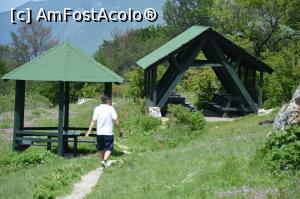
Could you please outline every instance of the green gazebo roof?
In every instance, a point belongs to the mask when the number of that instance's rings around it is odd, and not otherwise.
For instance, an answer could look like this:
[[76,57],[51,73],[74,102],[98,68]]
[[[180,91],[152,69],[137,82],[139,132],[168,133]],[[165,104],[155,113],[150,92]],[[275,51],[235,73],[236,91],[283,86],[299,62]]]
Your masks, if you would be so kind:
[[17,68],[3,76],[2,79],[7,80],[22,80],[45,81],[52,81],[75,82],[112,82],[121,83],[123,80],[123,78],[101,64],[86,55],[80,50],[71,45],[70,43],[66,42],[67,43],[62,43],[50,49],[41,55]]
[[166,43],[149,54],[141,59],[137,61],[137,64],[144,69],[148,68],[148,67],[166,57],[173,52],[185,45],[198,36],[202,33],[209,29],[209,27],[199,26],[193,26]]
[[145,69],[162,61],[168,58],[169,55],[178,51],[188,45],[203,34],[208,34],[209,37],[215,38],[220,45],[222,49],[227,56],[231,58],[237,59],[236,56],[242,56],[243,58],[241,62],[248,67],[253,67],[257,70],[261,70],[265,72],[272,73],[274,70],[262,61],[251,54],[225,37],[214,30],[213,28],[204,26],[192,26],[192,27],[183,32],[166,43],[152,52],[141,59],[137,61],[137,65]]

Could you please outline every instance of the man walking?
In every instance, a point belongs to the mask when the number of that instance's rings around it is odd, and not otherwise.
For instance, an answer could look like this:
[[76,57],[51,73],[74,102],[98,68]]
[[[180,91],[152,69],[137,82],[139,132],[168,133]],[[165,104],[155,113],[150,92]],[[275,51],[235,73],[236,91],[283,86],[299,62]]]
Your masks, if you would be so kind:
[[113,129],[114,125],[114,123],[119,132],[119,136],[122,137],[123,133],[120,128],[120,124],[115,110],[113,106],[112,108],[111,101],[112,103],[111,98],[106,95],[105,95],[101,97],[102,104],[98,106],[94,109],[93,115],[88,131],[85,136],[88,137],[96,122],[97,124],[97,129],[96,133],[97,133],[96,139],[97,143],[97,151],[99,152],[99,156],[101,160],[101,165],[104,169],[106,167],[106,163],[109,158],[111,154],[113,149],[114,139]]

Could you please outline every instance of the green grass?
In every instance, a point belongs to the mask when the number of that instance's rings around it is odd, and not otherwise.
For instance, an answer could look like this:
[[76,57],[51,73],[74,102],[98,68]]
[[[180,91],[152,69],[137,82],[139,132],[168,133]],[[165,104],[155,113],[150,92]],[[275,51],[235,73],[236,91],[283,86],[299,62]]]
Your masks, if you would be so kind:
[[200,198],[251,198],[255,197],[262,198],[299,198],[300,194],[299,173],[295,176],[283,175],[280,177],[271,176],[264,168],[257,163],[253,162],[252,158],[258,145],[262,143],[271,129],[271,125],[259,126],[256,122],[266,119],[272,118],[274,115],[263,117],[253,115],[241,118],[233,122],[225,122],[209,123],[206,128],[204,133],[197,138],[187,144],[171,149],[167,149],[153,152],[133,153],[120,168],[111,168],[105,172],[97,186],[87,198]]
[[[275,112],[271,115],[262,117],[252,115],[241,118],[231,122],[225,122],[207,123],[204,132],[191,132],[187,125],[173,126],[145,126],[141,120],[148,120],[141,117],[142,106],[129,100],[119,99],[114,99],[119,117],[122,123],[122,127],[125,131],[125,138],[117,141],[128,145],[133,152],[130,156],[120,156],[120,150],[117,146],[113,159],[122,159],[122,163],[115,167],[108,169],[103,175],[91,194],[86,198],[251,198],[255,197],[266,198],[299,198],[300,182],[300,173],[293,176],[287,174],[277,177],[273,176],[258,162],[254,162],[253,157],[257,148],[265,139],[271,129],[271,125],[258,126],[257,122],[275,117]],[[99,163],[95,154],[89,156],[72,159],[59,158],[44,164],[33,165],[4,173],[0,171],[0,198],[32,198],[34,193],[38,192],[45,196],[45,192],[52,192],[55,196],[64,195],[70,192],[73,183],[90,170],[97,167]],[[50,109],[42,108],[26,110],[26,123],[30,126],[57,126],[57,108]],[[99,104],[99,100],[93,100],[83,105],[71,104],[70,109],[70,126],[88,127],[94,107]],[[0,133],[0,158],[11,152],[11,142]],[[95,153],[95,146],[91,144],[80,144],[79,149],[86,152]],[[12,113],[6,113],[6,121],[11,121]],[[7,128],[12,128],[10,123],[3,125]],[[63,176],[67,176],[65,180],[61,180]]]
[[[9,164],[4,168],[0,166],[0,198],[11,198],[15,199],[22,198],[31,198],[40,196],[42,198],[46,198],[52,196],[57,196],[64,195],[70,192],[72,187],[73,183],[79,180],[80,176],[99,166],[99,160],[95,149],[95,145],[86,143],[79,143],[79,151],[90,154],[91,155],[71,159],[61,158],[50,158],[46,163],[34,164],[26,163],[30,161],[31,155],[39,155],[45,151],[45,147],[32,147],[20,154],[11,151],[11,136],[6,132],[0,129],[0,162],[11,159],[11,164]],[[57,107],[49,109],[44,108],[31,109],[26,109],[25,114],[25,126],[57,126]],[[88,127],[94,107],[98,105],[100,101],[94,100],[82,105],[72,104],[70,106],[70,120],[71,126],[84,127]],[[12,128],[12,120],[13,114],[10,112],[6,113],[2,113],[0,118],[1,120],[1,128]],[[112,159],[120,158],[121,154],[120,150],[116,145]],[[52,151],[55,155],[55,150]],[[4,121],[8,122],[2,123]]]

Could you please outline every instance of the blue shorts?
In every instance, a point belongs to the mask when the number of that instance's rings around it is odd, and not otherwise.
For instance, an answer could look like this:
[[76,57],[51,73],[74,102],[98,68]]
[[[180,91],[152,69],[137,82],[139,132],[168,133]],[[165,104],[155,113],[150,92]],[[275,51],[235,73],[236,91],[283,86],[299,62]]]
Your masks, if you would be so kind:
[[113,149],[114,139],[114,135],[98,135],[96,136],[96,140],[97,144],[96,147],[98,151],[112,151]]

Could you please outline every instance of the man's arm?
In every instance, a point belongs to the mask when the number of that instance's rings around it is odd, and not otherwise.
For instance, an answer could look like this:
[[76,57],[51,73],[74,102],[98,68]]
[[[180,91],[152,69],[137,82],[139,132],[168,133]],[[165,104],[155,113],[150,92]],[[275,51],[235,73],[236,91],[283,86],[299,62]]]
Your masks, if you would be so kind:
[[114,119],[114,123],[119,132],[119,137],[122,137],[123,135],[123,133],[120,127],[120,122],[117,118],[115,121]]
[[88,137],[93,128],[95,124],[95,120],[91,120],[88,131],[85,136],[86,137]]

